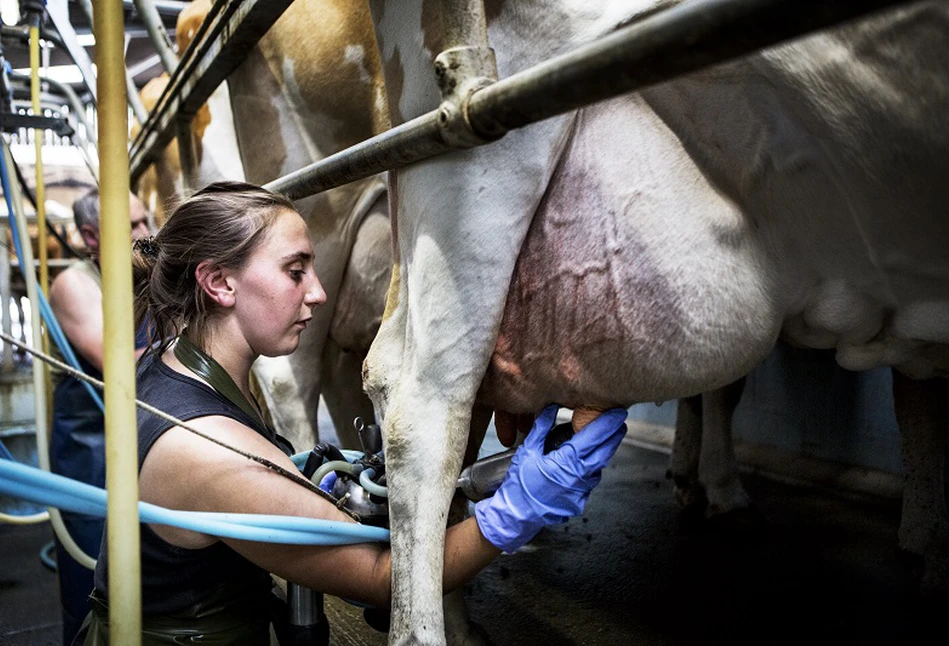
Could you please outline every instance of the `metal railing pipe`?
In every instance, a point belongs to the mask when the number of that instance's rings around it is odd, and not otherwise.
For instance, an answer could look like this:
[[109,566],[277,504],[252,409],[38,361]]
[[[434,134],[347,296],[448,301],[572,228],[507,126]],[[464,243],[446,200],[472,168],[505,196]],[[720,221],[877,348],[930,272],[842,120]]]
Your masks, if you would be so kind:
[[444,142],[438,122],[438,111],[433,111],[389,130],[379,135],[325,158],[317,163],[303,168],[264,185],[266,189],[286,195],[289,199],[294,200],[324,191],[387,170],[401,167],[434,156],[453,148]]
[[[465,111],[473,139],[494,140],[511,130],[591,104],[743,56],[769,46],[893,6],[908,4],[914,0],[844,0],[827,4],[820,0],[708,0],[687,2],[656,13],[574,51],[561,55],[472,93]],[[442,107],[396,128],[404,130],[397,136],[382,134],[269,183],[266,187],[295,200],[394,168],[398,168],[453,149],[474,146],[447,143],[429,130],[429,125],[442,111]],[[406,150],[393,150],[399,146],[408,146]]]
[[472,97],[469,113],[474,130],[484,136],[497,136],[503,132],[564,113],[586,104],[665,81],[674,77],[737,58],[810,32],[826,28],[890,6],[907,4],[907,0],[851,0],[832,2],[817,0],[706,0],[701,2],[686,2],[653,15],[566,55],[551,60],[503,80]]
[[132,270],[128,161],[128,115],[123,78],[125,73],[123,7],[112,0],[96,0],[95,9],[96,60],[98,72],[99,106],[99,147],[101,176],[100,209],[102,294],[104,351],[103,360],[106,452],[108,501],[107,530],[110,642],[138,646],[142,640],[140,533],[138,509],[138,478],[133,323],[129,314],[132,310]]
[[154,3],[149,0],[134,0],[134,5],[148,32],[151,40],[158,54],[167,73],[172,75],[178,64],[178,59],[168,33],[165,29],[158,11]]
[[142,129],[133,142],[130,153],[130,173],[132,181],[136,181],[143,171],[159,157],[176,133],[175,121],[182,117],[192,117],[207,100],[211,94],[244,59],[260,38],[286,10],[292,0],[217,0],[179,64],[169,83]]
[[185,195],[189,196],[197,190],[197,154],[195,136],[192,127],[192,119],[181,118],[176,123],[176,132],[182,181]]
[[127,69],[125,75],[126,93],[128,106],[130,107],[135,118],[141,123],[147,122],[148,112],[141,100],[132,76]]

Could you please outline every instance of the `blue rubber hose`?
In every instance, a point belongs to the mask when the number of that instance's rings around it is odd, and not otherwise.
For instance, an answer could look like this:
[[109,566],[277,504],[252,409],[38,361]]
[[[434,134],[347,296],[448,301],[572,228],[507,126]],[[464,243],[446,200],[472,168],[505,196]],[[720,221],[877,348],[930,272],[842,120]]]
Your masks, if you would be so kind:
[[[286,544],[337,545],[371,542],[388,542],[389,530],[354,523],[290,516],[276,516],[230,513],[210,513],[170,510],[149,503],[138,502],[141,522],[164,524],[227,538]],[[75,512],[104,517],[106,513],[106,490],[7,460],[0,460],[0,494],[15,496],[37,503]]]
[[11,452],[7,448],[4,443],[0,439],[0,458],[11,460],[15,459]]

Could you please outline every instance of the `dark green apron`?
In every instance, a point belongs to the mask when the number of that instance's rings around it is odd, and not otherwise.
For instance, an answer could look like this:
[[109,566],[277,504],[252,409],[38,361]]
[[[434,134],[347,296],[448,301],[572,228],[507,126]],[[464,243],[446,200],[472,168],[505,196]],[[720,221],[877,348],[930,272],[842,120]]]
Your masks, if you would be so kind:
[[[239,599],[220,597],[216,598],[212,595],[197,606],[180,613],[143,618],[141,646],[159,646],[189,644],[204,644],[210,646],[270,646],[270,609],[286,618],[285,606],[282,610],[276,605],[281,602],[272,594],[273,609],[260,608],[259,599]],[[85,633],[85,641],[74,643],[86,646],[109,646],[109,611],[107,602],[94,594],[90,597],[92,609],[79,632],[80,640]]]

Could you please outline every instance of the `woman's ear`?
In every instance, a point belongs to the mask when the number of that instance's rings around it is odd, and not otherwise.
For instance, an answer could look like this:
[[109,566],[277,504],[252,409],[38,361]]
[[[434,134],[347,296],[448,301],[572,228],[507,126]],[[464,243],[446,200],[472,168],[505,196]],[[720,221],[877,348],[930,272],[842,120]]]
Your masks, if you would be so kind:
[[196,281],[207,295],[217,304],[223,307],[233,307],[235,300],[234,290],[228,282],[226,272],[220,266],[213,264],[209,259],[200,263],[195,270]]

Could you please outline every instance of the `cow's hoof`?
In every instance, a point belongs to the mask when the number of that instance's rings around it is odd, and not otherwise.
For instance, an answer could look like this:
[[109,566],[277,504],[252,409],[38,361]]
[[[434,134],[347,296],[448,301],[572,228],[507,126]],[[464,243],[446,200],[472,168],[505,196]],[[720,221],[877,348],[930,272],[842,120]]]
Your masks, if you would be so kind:
[[708,501],[704,489],[698,482],[685,476],[674,475],[671,471],[667,471],[666,475],[667,479],[672,479],[674,486],[674,494],[677,502],[684,513],[688,516],[696,512],[704,514]]

